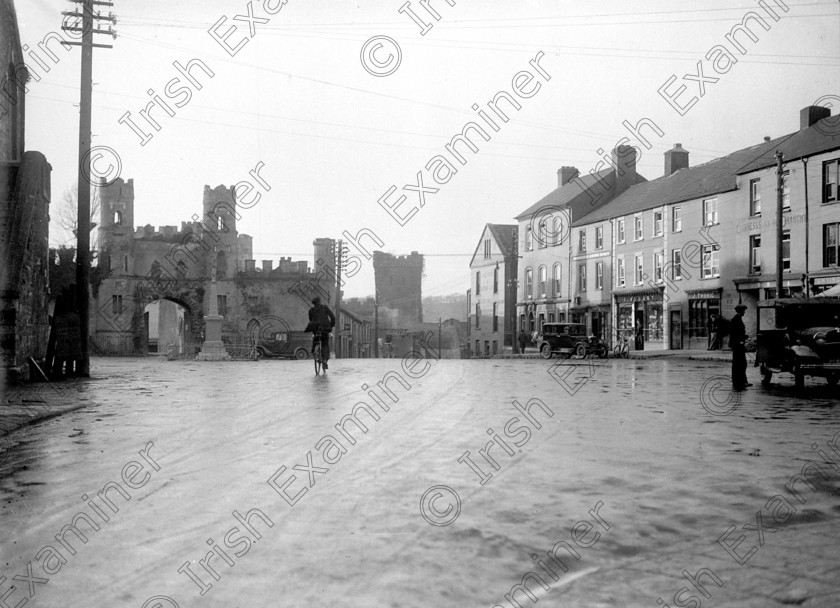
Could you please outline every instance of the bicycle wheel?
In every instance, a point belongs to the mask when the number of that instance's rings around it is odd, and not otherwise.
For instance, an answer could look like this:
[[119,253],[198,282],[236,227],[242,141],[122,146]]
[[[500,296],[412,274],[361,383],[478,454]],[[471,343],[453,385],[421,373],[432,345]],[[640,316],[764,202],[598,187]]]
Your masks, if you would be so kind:
[[313,357],[315,369],[316,376],[320,374],[322,368],[321,355],[321,344],[319,340],[315,345],[313,353]]

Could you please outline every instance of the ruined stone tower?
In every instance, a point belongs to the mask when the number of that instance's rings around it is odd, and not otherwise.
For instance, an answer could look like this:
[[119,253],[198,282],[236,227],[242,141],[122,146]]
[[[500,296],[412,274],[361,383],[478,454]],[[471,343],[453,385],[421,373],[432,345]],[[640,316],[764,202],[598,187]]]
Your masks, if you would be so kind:
[[192,216],[194,221],[201,221],[202,241],[216,250],[215,259],[209,259],[211,266],[206,269],[208,277],[215,268],[217,278],[232,278],[237,270],[237,263],[240,257],[238,253],[238,234],[236,226],[236,220],[241,218],[236,208],[234,187],[228,187],[221,185],[213,189],[208,186],[204,187],[203,204],[203,217]]
[[396,256],[375,250],[373,258],[376,290],[378,294],[381,317],[385,312],[385,318],[391,322],[393,327],[406,327],[408,323],[422,322],[422,293],[421,289],[424,263],[422,255],[415,251],[408,256]]
[[104,266],[116,275],[130,275],[133,271],[133,248],[134,216],[134,183],[132,178],[126,181],[118,177],[113,183],[106,185],[103,177],[98,193],[100,202],[100,221],[98,229],[99,241],[99,247],[102,253],[99,264]]

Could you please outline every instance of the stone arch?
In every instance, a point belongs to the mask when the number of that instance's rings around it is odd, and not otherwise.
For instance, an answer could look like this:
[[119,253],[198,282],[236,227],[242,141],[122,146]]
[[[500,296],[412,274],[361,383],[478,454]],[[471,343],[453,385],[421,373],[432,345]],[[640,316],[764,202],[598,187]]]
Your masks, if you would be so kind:
[[[144,335],[143,315],[146,305],[158,300],[168,300],[185,308],[185,331],[188,327],[192,343],[199,346],[204,329],[204,312],[203,308],[204,286],[203,281],[196,280],[171,279],[152,282],[146,281],[138,282],[136,290],[137,318],[135,325],[135,348],[140,351],[144,346],[142,342]],[[186,320],[189,315],[189,321]]]

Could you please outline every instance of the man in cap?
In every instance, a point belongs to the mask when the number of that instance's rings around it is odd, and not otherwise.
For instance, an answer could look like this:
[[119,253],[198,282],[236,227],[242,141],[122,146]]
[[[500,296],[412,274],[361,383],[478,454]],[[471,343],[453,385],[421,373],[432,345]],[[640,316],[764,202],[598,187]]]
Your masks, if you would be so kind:
[[747,307],[740,302],[735,308],[736,313],[730,323],[730,335],[729,344],[732,351],[732,381],[734,390],[742,390],[747,387],[753,385],[747,381],[746,370],[747,366],[745,345],[746,337],[746,331],[742,318]]
[[335,325],[335,316],[329,308],[321,303],[321,297],[315,296],[312,301],[313,306],[308,313],[310,322],[308,327],[313,333],[313,355],[315,345],[319,339],[322,346],[321,348],[323,365],[325,370],[328,369],[329,349],[329,334]]

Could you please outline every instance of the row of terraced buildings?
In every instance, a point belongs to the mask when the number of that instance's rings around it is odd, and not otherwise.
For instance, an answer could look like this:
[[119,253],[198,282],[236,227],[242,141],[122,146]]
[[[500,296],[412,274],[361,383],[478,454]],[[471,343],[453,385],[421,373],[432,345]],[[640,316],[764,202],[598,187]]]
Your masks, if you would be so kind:
[[[469,315],[471,355],[484,356],[518,349],[521,333],[530,341],[549,322],[585,323],[589,335],[598,335],[611,344],[623,334],[634,349],[709,349],[719,318],[730,319],[739,301],[747,306],[745,321],[748,333],[755,333],[758,301],[778,297],[814,296],[840,284],[840,194],[837,187],[840,168],[840,125],[827,108],[811,106],[800,111],[800,129],[692,168],[688,152],[678,143],[664,155],[664,176],[649,181],[636,172],[636,148],[617,146],[605,169],[582,176],[573,166],[559,169],[557,188],[515,216],[516,224],[486,224],[470,263]],[[781,153],[783,289],[776,293],[778,163],[777,153]]]

